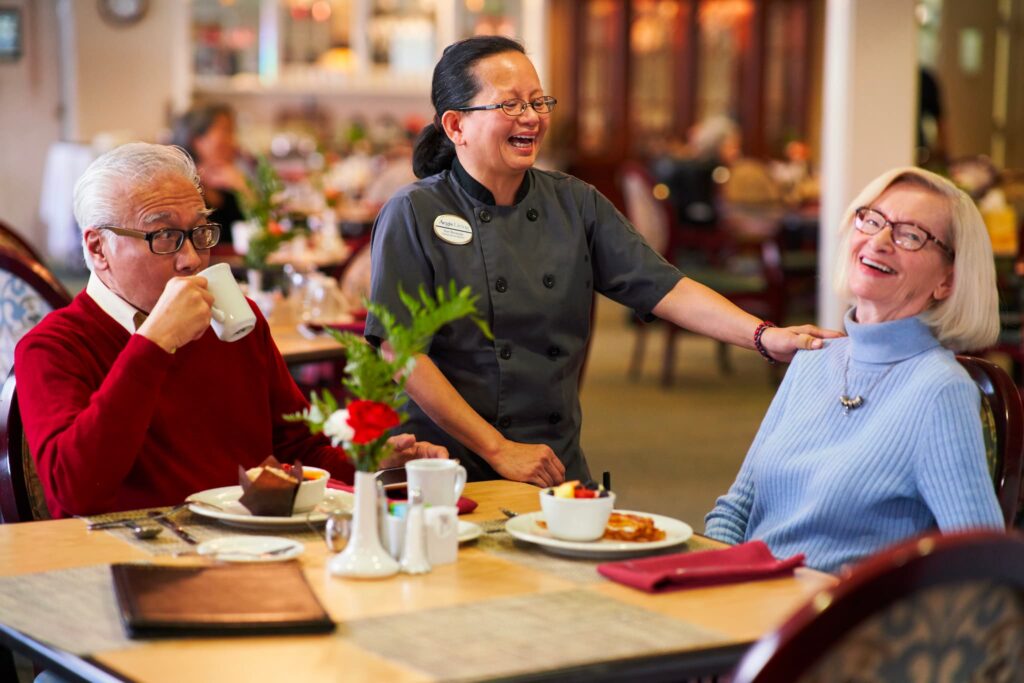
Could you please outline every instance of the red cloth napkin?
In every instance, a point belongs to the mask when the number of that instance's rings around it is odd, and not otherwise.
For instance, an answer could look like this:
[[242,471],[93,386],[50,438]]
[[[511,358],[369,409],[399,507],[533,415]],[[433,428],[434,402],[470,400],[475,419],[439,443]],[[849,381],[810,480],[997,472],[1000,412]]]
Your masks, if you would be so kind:
[[765,543],[761,541],[754,541],[724,549],[689,553],[681,553],[601,564],[597,568],[598,572],[612,580],[648,592],[662,592],[691,587],[697,587],[777,577],[791,574],[795,568],[804,564],[804,554],[798,554],[784,560],[779,560],[774,557]]
[[[479,504],[475,501],[464,496],[459,498],[456,505],[459,515],[468,514],[474,511]],[[351,493],[354,492],[354,487],[339,480],[332,478],[328,480],[327,488],[331,488],[346,491]],[[406,502],[402,500],[391,499],[395,502]]]

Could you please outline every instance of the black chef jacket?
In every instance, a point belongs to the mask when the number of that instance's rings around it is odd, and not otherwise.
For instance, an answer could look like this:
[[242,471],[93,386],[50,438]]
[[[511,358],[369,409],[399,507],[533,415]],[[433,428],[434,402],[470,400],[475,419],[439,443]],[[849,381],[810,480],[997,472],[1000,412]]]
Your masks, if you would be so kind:
[[[634,309],[642,318],[650,319],[652,309],[683,276],[650,247],[628,221],[593,187],[567,174],[529,169],[512,206],[496,206],[492,193],[474,179],[455,161],[452,168],[400,189],[383,207],[373,227],[371,300],[386,306],[402,322],[408,322],[408,313],[398,296],[399,286],[414,295],[422,283],[431,293],[452,281],[478,295],[477,307],[493,332],[494,341],[487,339],[471,321],[461,320],[444,327],[432,340],[427,354],[472,408],[511,441],[548,444],[566,467],[566,479],[591,479],[580,445],[581,415],[578,387],[590,331],[594,291]],[[444,445],[468,470],[470,481],[500,478],[486,462],[443,432],[411,400],[408,405],[410,419],[400,430],[414,433],[418,439]],[[372,315],[367,318],[366,338],[378,345],[386,335],[381,322]]]

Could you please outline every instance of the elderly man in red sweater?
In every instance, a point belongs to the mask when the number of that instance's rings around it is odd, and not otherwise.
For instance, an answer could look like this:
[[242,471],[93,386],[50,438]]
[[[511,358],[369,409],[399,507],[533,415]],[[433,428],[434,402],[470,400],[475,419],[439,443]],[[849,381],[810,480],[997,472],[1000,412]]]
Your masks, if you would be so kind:
[[[180,148],[132,142],[97,158],[79,181],[74,191],[74,216],[82,228],[85,259],[92,272],[86,289],[68,306],[49,315],[17,344],[15,359],[20,405],[26,434],[52,515],[61,517],[173,504],[199,490],[236,483],[238,466],[253,467],[271,453],[285,463],[296,459],[330,470],[334,476],[351,482],[353,470],[343,452],[299,423],[287,422],[281,417],[309,406],[290,375],[271,337],[268,323],[250,302],[259,322],[251,334],[234,343],[221,342],[210,327],[212,296],[197,273],[206,267],[217,236],[205,227],[207,214],[194,164]],[[402,436],[394,437],[398,460],[414,457],[447,457],[445,449]]]

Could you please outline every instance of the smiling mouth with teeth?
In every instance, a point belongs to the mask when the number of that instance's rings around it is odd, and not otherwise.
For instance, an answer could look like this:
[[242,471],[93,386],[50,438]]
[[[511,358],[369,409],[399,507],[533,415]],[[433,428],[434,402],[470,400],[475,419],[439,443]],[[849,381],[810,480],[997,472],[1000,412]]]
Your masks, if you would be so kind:
[[865,257],[861,257],[860,262],[869,267],[885,274],[895,274],[895,270],[876,261]]
[[528,148],[532,146],[535,139],[534,137],[520,136],[511,136],[509,139],[510,144],[515,147],[522,148]]

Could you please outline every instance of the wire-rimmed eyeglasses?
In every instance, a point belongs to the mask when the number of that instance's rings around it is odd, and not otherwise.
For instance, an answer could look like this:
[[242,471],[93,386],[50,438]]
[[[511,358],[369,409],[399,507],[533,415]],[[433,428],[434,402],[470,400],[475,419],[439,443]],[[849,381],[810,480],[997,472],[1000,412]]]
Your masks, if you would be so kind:
[[478,111],[500,109],[508,116],[516,117],[521,115],[526,111],[527,107],[531,107],[538,114],[543,115],[547,115],[551,113],[557,103],[557,99],[551,96],[545,96],[534,99],[528,102],[520,99],[511,99],[495,104],[460,107],[455,108],[455,111]]
[[854,228],[867,235],[877,234],[887,226],[891,226],[893,242],[899,247],[907,251],[916,251],[922,249],[928,241],[932,241],[949,256],[952,261],[955,257],[954,250],[923,227],[911,222],[893,222],[878,210],[867,207],[861,207],[855,210]]
[[150,251],[154,254],[161,255],[174,253],[180,250],[187,236],[197,250],[203,250],[210,249],[218,243],[222,226],[214,222],[197,226],[189,230],[174,228],[164,228],[149,232],[108,225],[95,226],[99,229],[108,230],[118,235],[131,237],[144,240],[148,243]]

